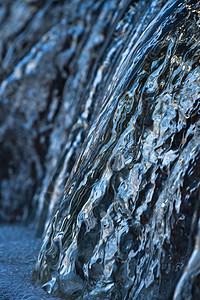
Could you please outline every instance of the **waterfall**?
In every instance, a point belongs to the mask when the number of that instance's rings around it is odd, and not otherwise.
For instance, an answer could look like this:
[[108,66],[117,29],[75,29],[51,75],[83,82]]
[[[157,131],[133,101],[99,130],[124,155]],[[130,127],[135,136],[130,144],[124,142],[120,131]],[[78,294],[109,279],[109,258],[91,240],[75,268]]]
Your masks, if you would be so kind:
[[[1,148],[2,166],[0,173],[0,216],[3,222],[28,221],[33,216],[38,236],[43,234],[42,242],[32,275],[33,280],[47,292],[47,297],[58,297],[68,299],[200,299],[199,285],[200,265],[199,243],[200,235],[199,203],[200,199],[200,120],[199,116],[200,94],[200,1],[144,0],[135,1],[125,0],[91,1],[71,0],[67,1],[26,1],[22,4],[8,4],[10,15],[17,8],[18,14],[10,18],[19,24],[12,34],[0,24],[3,36],[1,62],[2,66],[0,92]],[[22,11],[26,13],[21,20],[17,17]],[[13,26],[7,18],[8,28]]]

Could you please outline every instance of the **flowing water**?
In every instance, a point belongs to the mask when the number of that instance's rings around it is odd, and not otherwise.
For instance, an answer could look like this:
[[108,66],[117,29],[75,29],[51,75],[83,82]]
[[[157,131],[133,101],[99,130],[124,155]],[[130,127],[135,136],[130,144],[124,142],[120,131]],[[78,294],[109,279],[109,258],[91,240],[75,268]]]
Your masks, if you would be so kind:
[[[189,269],[178,284],[179,278],[191,255],[198,256],[198,240],[195,248],[197,253],[192,253],[194,242],[190,244],[190,236],[197,232],[199,193],[200,122],[199,117],[200,75],[200,26],[199,3],[195,1],[168,1],[164,6],[162,1],[152,1],[142,10],[138,6],[144,7],[142,1],[130,8],[118,23],[94,78],[89,87],[90,92],[82,112],[82,122],[92,114],[93,122],[85,141],[81,154],[73,169],[66,186],[65,195],[46,232],[35,269],[34,276],[43,283],[43,287],[49,292],[60,293],[66,297],[85,299],[170,299],[178,282],[174,299],[181,299],[180,293],[184,292],[184,281],[187,276],[190,280],[187,291],[191,297],[193,280],[200,270],[189,261]],[[96,99],[95,90],[100,86],[104,87],[101,99]],[[106,66],[111,62],[112,70]]]
[[[48,106],[48,118],[50,125],[57,117],[56,129],[52,129],[48,142],[50,151],[46,154],[44,170],[41,170],[42,158],[38,159],[35,151],[35,169],[40,171],[38,177],[38,189],[35,182],[29,185],[35,188],[32,207],[37,208],[38,233],[45,229],[42,243],[33,273],[33,278],[50,296],[68,299],[199,299],[200,257],[199,249],[200,231],[199,207],[200,195],[200,62],[200,1],[161,0],[117,1],[97,1],[98,18],[92,20],[93,11],[88,10],[85,28],[81,27],[80,22],[71,27],[74,35],[67,53],[68,67],[63,67],[61,57],[58,63],[60,72],[67,73],[68,79],[61,83],[63,94],[62,105],[58,106],[58,98],[55,94]],[[55,26],[43,40],[49,43],[46,48],[37,43],[34,49],[3,82],[0,89],[5,108],[13,82],[19,81],[23,69],[26,75],[49,47],[55,47],[56,43],[62,41],[62,49],[66,47],[65,22],[55,24],[59,29],[60,36],[57,36]],[[74,1],[79,4],[76,8],[80,17],[91,2]],[[76,73],[70,67],[69,60],[76,61]],[[2,204],[0,215],[5,215],[6,206]],[[35,126],[31,114],[30,123],[31,132]],[[99,46],[95,58],[90,55]],[[73,48],[74,43],[78,54],[78,60]],[[88,29],[87,24],[92,22],[92,29]],[[61,138],[62,125],[65,129]],[[64,112],[59,119],[59,111]],[[27,178],[31,177],[27,168]],[[105,25],[107,17],[110,23]],[[26,69],[31,59],[32,64]],[[53,82],[61,78],[55,77]]]

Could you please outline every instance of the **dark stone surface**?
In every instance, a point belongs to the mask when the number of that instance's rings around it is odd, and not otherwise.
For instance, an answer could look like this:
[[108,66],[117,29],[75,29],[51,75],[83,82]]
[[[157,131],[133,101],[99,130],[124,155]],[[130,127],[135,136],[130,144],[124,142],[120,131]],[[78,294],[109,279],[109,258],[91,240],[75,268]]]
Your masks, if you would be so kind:
[[35,231],[41,235],[45,229],[42,243],[34,269],[33,277],[52,297],[70,299],[199,299],[200,256],[199,251],[200,229],[199,213],[200,157],[200,120],[199,116],[200,94],[200,7],[198,1],[144,0],[135,1],[101,0],[40,1],[34,0],[3,1],[0,6],[0,79],[0,222],[34,221],[34,230],[15,225],[1,225],[0,236],[2,243],[0,259],[0,276],[0,299],[38,299],[50,297],[28,281],[40,240],[34,237]]

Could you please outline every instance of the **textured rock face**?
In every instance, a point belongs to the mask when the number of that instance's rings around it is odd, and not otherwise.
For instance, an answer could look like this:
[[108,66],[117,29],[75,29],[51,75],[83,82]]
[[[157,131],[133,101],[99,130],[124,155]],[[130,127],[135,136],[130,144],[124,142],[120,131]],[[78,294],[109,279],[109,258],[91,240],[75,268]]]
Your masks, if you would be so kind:
[[[199,219],[200,135],[199,101],[200,95],[200,6],[198,1],[101,1],[90,1],[26,1],[8,2],[1,15],[6,19],[8,30],[2,30],[2,83],[0,87],[1,150],[4,167],[0,170],[1,188],[0,214],[3,219],[11,220],[24,218],[37,208],[38,231],[46,230],[33,275],[34,279],[42,283],[47,292],[69,299],[185,299],[199,299],[200,257],[199,253],[200,223]],[[16,20],[11,16],[16,9],[26,11],[26,15]],[[11,32],[12,22],[18,22],[15,32]]]

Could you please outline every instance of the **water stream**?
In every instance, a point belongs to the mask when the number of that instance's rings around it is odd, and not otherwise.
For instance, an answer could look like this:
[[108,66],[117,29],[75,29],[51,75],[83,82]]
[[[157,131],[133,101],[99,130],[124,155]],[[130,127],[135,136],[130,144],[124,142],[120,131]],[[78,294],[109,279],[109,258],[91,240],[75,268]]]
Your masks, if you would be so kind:
[[[139,7],[131,7],[113,33],[114,45],[111,39],[104,57],[89,88],[90,92],[81,115],[86,121],[92,113],[92,124],[84,142],[80,156],[72,170],[65,189],[65,195],[46,232],[35,269],[35,276],[43,283],[43,287],[49,292],[60,293],[66,297],[85,299],[170,299],[180,276],[192,252],[192,248],[188,245],[192,231],[198,222],[199,180],[199,173],[196,169],[199,163],[199,97],[200,93],[199,38],[198,12],[199,6],[198,2],[168,1],[159,12],[153,10],[157,4],[153,0],[136,20],[143,25],[129,31]],[[106,63],[112,54],[115,68],[111,78],[107,78]],[[99,85],[104,87],[103,96],[98,102],[94,91]],[[124,40],[128,39],[128,43],[118,45],[122,31]],[[174,298],[178,299],[181,288],[180,282]]]
[[[40,11],[43,17],[54,5],[56,17],[51,26],[47,24],[39,39],[20,58],[15,50],[11,56],[16,63],[14,68],[2,75],[2,82],[0,86],[1,128],[0,142],[6,159],[14,162],[10,171],[3,170],[0,174],[1,183],[0,214],[2,220],[11,221],[30,219],[31,214],[35,217],[34,230],[43,235],[42,242],[31,278],[47,292],[47,298],[82,299],[175,299],[199,299],[200,257],[199,249],[200,231],[199,209],[200,191],[200,10],[200,1],[161,0],[117,1],[81,1],[75,0],[68,3],[46,2],[34,10],[34,20],[38,20]],[[33,299],[22,292],[21,299]],[[27,19],[28,25],[33,30],[32,19]],[[36,297],[46,297],[34,290]],[[38,239],[34,249],[40,247]],[[15,146],[16,133],[19,137]],[[31,256],[36,255],[36,249]]]

